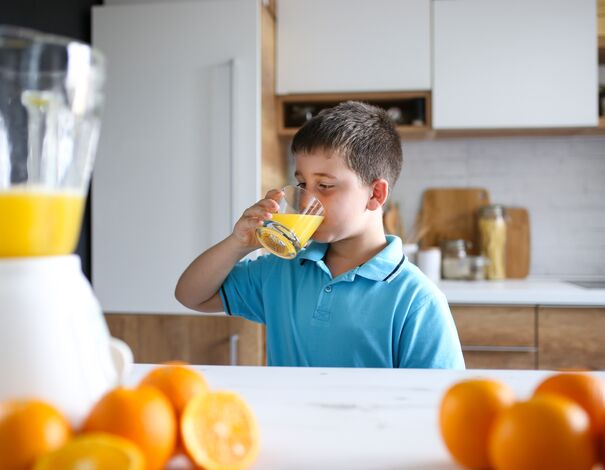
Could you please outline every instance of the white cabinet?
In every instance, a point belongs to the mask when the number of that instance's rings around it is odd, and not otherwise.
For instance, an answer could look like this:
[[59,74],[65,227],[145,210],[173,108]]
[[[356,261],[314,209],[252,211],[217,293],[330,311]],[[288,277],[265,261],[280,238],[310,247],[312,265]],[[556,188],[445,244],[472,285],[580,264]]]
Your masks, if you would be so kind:
[[434,0],[433,127],[438,129],[556,127],[595,126],[597,122],[597,80],[596,1],[590,0]]
[[93,9],[93,43],[106,54],[108,66],[106,107],[92,187],[92,267],[93,285],[105,312],[179,313],[188,311],[174,299],[174,287],[181,272],[196,255],[228,234],[236,218],[260,195],[260,41],[259,2],[248,0],[207,0],[198,2],[177,2],[104,6]]
[[430,0],[279,0],[277,14],[277,94],[301,93],[429,90],[431,85],[430,20]]

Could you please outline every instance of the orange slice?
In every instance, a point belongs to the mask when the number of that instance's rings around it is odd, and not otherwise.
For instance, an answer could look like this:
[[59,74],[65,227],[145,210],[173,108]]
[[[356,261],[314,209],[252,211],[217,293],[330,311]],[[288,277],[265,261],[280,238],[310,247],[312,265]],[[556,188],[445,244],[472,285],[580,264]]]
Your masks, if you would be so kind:
[[59,449],[48,454],[38,460],[33,470],[75,470],[82,469],[93,470],[145,470],[145,461],[142,452],[135,444],[128,440],[114,435],[99,433],[92,433],[87,435],[82,435],[73,439]]
[[181,434],[185,451],[195,464],[207,470],[241,470],[249,467],[256,458],[259,448],[259,433],[255,418],[245,401],[236,394],[228,391],[212,391],[197,396],[188,403],[181,417]]

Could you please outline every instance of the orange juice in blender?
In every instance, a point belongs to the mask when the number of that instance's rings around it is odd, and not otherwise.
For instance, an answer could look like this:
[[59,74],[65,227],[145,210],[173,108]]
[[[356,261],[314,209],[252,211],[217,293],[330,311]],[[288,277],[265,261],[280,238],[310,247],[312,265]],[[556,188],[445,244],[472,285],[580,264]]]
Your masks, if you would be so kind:
[[79,234],[84,204],[84,196],[81,192],[73,190],[48,190],[31,187],[24,188],[14,187],[8,190],[0,190],[0,257],[43,256],[70,254],[75,248]]

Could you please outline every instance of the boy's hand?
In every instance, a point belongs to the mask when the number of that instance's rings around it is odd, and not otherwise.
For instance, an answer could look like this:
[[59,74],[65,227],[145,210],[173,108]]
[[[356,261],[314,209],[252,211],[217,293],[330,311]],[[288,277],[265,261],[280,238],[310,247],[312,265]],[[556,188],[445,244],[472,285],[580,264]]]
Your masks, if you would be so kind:
[[275,189],[267,192],[266,196],[252,206],[245,210],[241,217],[235,224],[232,236],[246,248],[257,248],[261,246],[257,239],[255,234],[256,228],[262,226],[264,221],[272,218],[272,213],[276,213],[279,209],[278,201],[283,197],[284,193],[280,189]]

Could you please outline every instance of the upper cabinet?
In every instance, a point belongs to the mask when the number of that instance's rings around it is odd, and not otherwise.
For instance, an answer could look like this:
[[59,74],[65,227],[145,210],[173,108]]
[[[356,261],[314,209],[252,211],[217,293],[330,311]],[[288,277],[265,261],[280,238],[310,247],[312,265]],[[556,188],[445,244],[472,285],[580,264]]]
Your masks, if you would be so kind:
[[598,122],[597,95],[597,61],[596,0],[434,0],[433,5],[433,128],[438,129],[461,129],[536,128],[596,126]]
[[308,93],[429,90],[431,86],[431,56],[430,51],[431,37],[431,4],[429,0],[279,0],[277,14],[277,94]]

